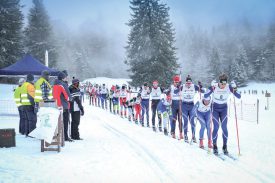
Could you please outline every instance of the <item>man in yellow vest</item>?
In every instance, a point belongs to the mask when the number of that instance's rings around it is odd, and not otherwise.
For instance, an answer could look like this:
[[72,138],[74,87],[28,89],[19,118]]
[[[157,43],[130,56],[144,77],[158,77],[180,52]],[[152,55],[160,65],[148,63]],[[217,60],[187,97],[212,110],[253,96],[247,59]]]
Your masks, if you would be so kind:
[[[44,103],[50,103],[54,102],[52,92],[52,87],[49,82],[50,71],[44,70],[43,72],[42,70],[41,77],[36,81],[35,86],[35,102],[40,104],[38,105],[41,106],[50,106]],[[37,104],[36,107],[38,107]]]
[[24,133],[26,136],[27,137],[29,133],[35,129],[36,127],[37,117],[35,112],[34,109],[35,102],[34,101],[34,95],[35,89],[33,83],[34,77],[32,74],[28,74],[27,76],[26,83],[25,81],[21,87],[21,103],[23,107],[24,125],[24,129],[25,127]]
[[20,117],[19,124],[19,133],[23,135],[24,133],[24,128],[23,107],[21,103],[21,88],[22,84],[26,81],[25,80],[24,78],[20,78],[18,83],[18,87],[14,90],[14,100],[17,106],[19,113],[19,119]]

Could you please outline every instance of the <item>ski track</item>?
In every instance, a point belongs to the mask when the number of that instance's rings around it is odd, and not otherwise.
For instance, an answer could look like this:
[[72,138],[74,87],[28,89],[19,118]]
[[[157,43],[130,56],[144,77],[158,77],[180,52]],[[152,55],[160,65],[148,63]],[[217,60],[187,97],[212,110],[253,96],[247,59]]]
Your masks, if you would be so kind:
[[107,121],[105,120],[110,121],[113,119],[109,116],[105,116],[100,118],[97,116],[94,118],[100,120],[104,122],[103,127],[113,134],[122,141],[126,141],[127,145],[129,145],[138,156],[140,158],[150,167],[157,177],[159,177],[160,182],[167,182],[169,179],[169,182],[176,182],[173,177],[174,176],[170,176],[173,175],[171,171],[167,170],[164,165],[163,166],[160,159],[159,159],[155,156],[146,148],[141,144],[121,131],[115,128],[106,122]]
[[[142,144],[130,137],[119,128],[115,127],[116,123],[111,123],[115,117],[120,118],[120,116],[111,114],[107,109],[107,111],[100,108],[91,106],[92,110],[96,113],[105,111],[106,115],[103,116],[93,115],[91,117],[98,120],[103,122],[102,126],[115,136],[125,142],[126,141],[127,145],[132,148],[139,157],[142,157],[142,160],[154,171],[156,176],[159,177],[160,182],[167,182],[167,179],[169,179],[169,182],[177,182],[173,177],[173,171],[170,170],[162,164],[160,159],[156,157],[153,153]],[[226,161],[223,161],[211,154],[215,159],[217,159],[228,166],[229,169],[234,169],[237,171],[242,172],[257,180],[262,183],[272,182],[272,178],[271,178],[264,174],[264,172],[260,172],[254,171],[242,161],[240,156],[236,161],[230,158],[225,156]],[[178,148],[178,145],[183,145],[188,148],[200,150],[196,145],[198,144],[192,144],[186,143],[182,141],[178,141],[180,142],[174,145],[175,149],[180,152],[180,148]],[[133,122],[129,122],[127,118],[125,119],[119,119],[119,123],[120,122],[126,123],[133,125],[133,128],[142,126],[137,125]],[[154,132],[158,135],[164,136],[162,132]],[[141,128],[148,129],[147,127],[143,127]],[[157,167],[158,171],[154,169]],[[118,121],[116,118],[115,122]]]

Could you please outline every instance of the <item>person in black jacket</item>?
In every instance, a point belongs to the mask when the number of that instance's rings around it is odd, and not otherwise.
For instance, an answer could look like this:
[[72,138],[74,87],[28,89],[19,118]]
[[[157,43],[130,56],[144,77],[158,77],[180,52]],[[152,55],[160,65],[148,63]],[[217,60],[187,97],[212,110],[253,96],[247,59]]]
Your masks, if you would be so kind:
[[84,111],[80,98],[81,95],[79,87],[79,80],[77,79],[73,79],[72,81],[72,85],[69,88],[71,94],[72,100],[70,103],[70,108],[72,120],[71,129],[71,138],[75,140],[84,140],[80,138],[79,131],[79,127],[78,129],[80,122],[80,115],[82,116],[84,115]]

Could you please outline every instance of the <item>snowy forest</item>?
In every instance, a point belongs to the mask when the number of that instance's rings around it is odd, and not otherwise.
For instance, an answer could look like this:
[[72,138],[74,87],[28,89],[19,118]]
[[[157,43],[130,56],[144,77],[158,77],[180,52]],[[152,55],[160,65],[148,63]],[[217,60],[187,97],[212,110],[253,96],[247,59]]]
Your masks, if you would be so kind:
[[100,76],[111,77],[130,77],[137,85],[145,81],[150,82],[154,79],[165,80],[165,85],[173,74],[182,73],[183,78],[190,73],[194,82],[201,81],[206,84],[223,72],[227,73],[231,80],[236,80],[239,86],[245,86],[248,80],[270,82],[275,80],[275,18],[271,21],[259,25],[244,17],[236,22],[225,22],[208,30],[199,26],[190,26],[180,30],[175,29],[170,14],[173,10],[166,4],[159,0],[130,0],[129,5],[130,19],[122,25],[129,28],[128,40],[119,39],[118,33],[107,34],[95,25],[83,24],[78,31],[73,31],[61,22],[53,21],[42,0],[33,0],[33,5],[25,17],[22,12],[23,4],[18,0],[0,0],[0,68],[8,66],[20,59],[25,53],[29,53],[43,63],[45,50],[49,51],[50,66],[59,70],[67,69],[71,75],[76,75],[81,79]]

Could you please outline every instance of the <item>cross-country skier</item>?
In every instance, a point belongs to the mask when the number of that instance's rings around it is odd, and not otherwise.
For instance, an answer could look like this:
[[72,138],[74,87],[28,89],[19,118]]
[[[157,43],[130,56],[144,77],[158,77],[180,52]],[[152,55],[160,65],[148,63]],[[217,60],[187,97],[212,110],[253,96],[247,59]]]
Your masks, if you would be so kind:
[[163,97],[158,104],[157,109],[159,114],[163,114],[163,125],[164,135],[168,135],[167,125],[169,122],[169,117],[171,110],[170,105],[171,107],[171,101],[172,103],[170,95],[165,95],[164,93]]
[[113,95],[116,89],[116,88],[113,84],[109,92],[109,109],[111,113],[113,109],[113,101],[112,98],[113,100]]
[[138,118],[140,121],[140,123],[142,123],[141,120],[141,99],[142,101],[141,96],[141,95],[139,92],[137,96],[134,100],[135,115],[135,123],[138,124]]
[[113,101],[113,113],[115,114],[119,114],[119,100],[120,90],[118,89],[120,89],[118,85],[116,85],[116,88],[113,94],[112,103]]
[[120,92],[119,100],[120,102],[120,115],[123,119],[123,117],[127,118],[126,109],[126,105],[127,93],[126,86],[127,85],[123,84],[121,89]]
[[192,114],[193,112],[195,117],[196,116],[199,121],[201,125],[200,134],[199,138],[200,142],[199,146],[200,148],[204,148],[203,142],[204,136],[204,132],[206,127],[208,139],[208,148],[212,148],[211,135],[210,123],[211,107],[210,103],[211,99],[210,97],[206,97],[208,98],[204,98],[196,103],[193,109]]
[[215,80],[210,84],[212,85],[204,96],[206,98],[210,96],[212,93],[213,103],[212,105],[213,109],[212,113],[213,119],[213,123],[214,127],[212,135],[213,143],[213,150],[214,154],[218,154],[217,142],[218,134],[218,130],[221,123],[221,127],[223,132],[223,150],[224,154],[228,154],[227,145],[228,134],[227,123],[227,110],[228,106],[227,104],[227,100],[231,92],[232,93],[233,93],[235,97],[240,98],[241,98],[241,95],[237,92],[237,88],[236,84],[233,80],[229,86],[228,81],[228,77],[224,74],[223,74],[219,76],[219,82],[218,84]]
[[108,90],[105,85],[106,84],[103,84],[101,90],[100,91],[101,101],[101,105],[102,109],[106,109],[107,111],[107,102]]
[[134,106],[135,98],[133,96],[134,92],[133,94],[131,86],[128,86],[127,94],[126,107],[128,110],[128,119],[129,121],[133,120],[134,122]]
[[[150,95],[151,99],[151,103],[152,119],[152,125],[153,131],[156,131],[155,122],[155,121],[157,110],[158,102],[159,104],[162,92],[159,86],[158,85],[158,81],[154,80],[156,81],[153,81],[153,85]],[[159,113],[157,114],[158,118],[158,123],[160,133],[162,131],[162,127],[161,114]]]
[[182,119],[181,115],[182,111],[181,107],[181,93],[182,89],[181,84],[181,79],[179,75],[177,75],[173,77],[173,85],[171,85],[170,92],[171,97],[172,101],[171,110],[172,108],[172,118],[173,118],[171,122],[171,134],[174,139],[175,137],[175,132],[176,122],[178,118],[179,126],[179,131],[180,131],[179,135],[179,139],[183,139],[182,130]]
[[192,80],[189,74],[186,78],[186,82],[182,87],[182,114],[184,122],[184,138],[186,142],[188,141],[188,137],[187,133],[188,129],[188,120],[190,121],[192,133],[192,140],[195,144],[196,143],[195,132],[195,128],[194,117],[192,113],[192,110],[194,106],[194,97],[196,92],[199,92],[200,88],[196,85],[192,83]]
[[146,112],[147,126],[148,127],[150,127],[149,122],[149,101],[150,95],[151,91],[150,93],[150,88],[148,86],[147,82],[145,82],[140,92],[141,94],[141,100],[142,98],[141,105],[142,109],[142,113],[141,122],[143,127],[144,125],[144,116]]

